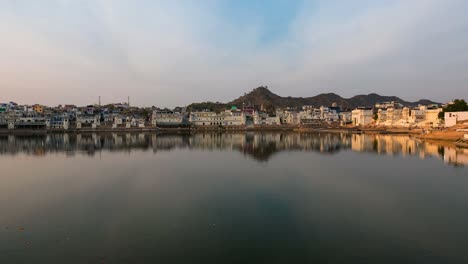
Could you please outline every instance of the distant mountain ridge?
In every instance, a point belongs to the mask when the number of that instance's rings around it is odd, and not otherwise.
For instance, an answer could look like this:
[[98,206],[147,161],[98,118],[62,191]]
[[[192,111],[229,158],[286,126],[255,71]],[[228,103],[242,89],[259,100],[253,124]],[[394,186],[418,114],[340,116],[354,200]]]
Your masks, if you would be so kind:
[[330,106],[335,103],[345,109],[352,109],[358,107],[373,107],[376,103],[385,102],[390,102],[392,101],[400,103],[406,106],[417,106],[420,104],[426,105],[431,104],[441,104],[427,99],[422,99],[415,102],[406,101],[396,96],[382,96],[375,93],[364,95],[359,95],[349,98],[344,98],[334,93],[324,93],[311,97],[282,97],[273,93],[266,87],[262,87],[254,88],[254,90],[228,103],[228,105],[235,105],[240,107],[244,103],[248,103],[256,105],[272,106],[277,107],[301,107],[304,105],[311,105],[316,107],[325,106]]
[[188,106],[189,109],[198,111],[206,109],[217,111],[233,106],[242,107],[243,103],[252,104],[258,106],[262,105],[267,108],[273,107],[277,108],[292,107],[300,108],[305,105],[311,105],[315,107],[326,106],[331,106],[334,102],[344,110],[349,109],[353,109],[359,107],[374,107],[376,103],[387,102],[394,101],[410,107],[418,106],[420,104],[424,105],[435,104],[441,104],[427,99],[422,99],[415,102],[409,102],[395,96],[382,96],[375,93],[364,95],[357,95],[350,98],[344,98],[334,93],[324,93],[311,97],[282,97],[270,91],[267,87],[262,86],[252,90],[252,91],[228,103],[213,103],[209,102],[201,103],[194,103]]

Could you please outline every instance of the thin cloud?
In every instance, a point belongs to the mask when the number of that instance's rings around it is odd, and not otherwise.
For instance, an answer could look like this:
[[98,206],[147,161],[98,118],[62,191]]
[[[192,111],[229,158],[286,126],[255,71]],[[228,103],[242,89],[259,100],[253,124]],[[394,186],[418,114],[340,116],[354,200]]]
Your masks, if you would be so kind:
[[305,2],[298,6],[297,13],[288,24],[282,34],[265,43],[265,25],[256,17],[238,24],[221,16],[221,1],[101,1],[51,1],[36,6],[27,1],[0,3],[0,54],[2,58],[0,62],[0,101],[15,100],[27,103],[39,102],[48,104],[71,103],[83,104],[95,102],[100,95],[107,102],[124,101],[128,94],[136,104],[168,106],[183,105],[195,101],[228,101],[259,85],[267,85],[280,95],[309,96],[322,92],[334,92],[345,96],[373,92],[389,95],[396,95],[410,100],[425,97],[440,101],[466,96],[463,92],[468,79],[464,70],[468,65],[467,44],[468,20],[462,11],[468,9],[468,3],[458,0],[399,1],[361,2],[340,8],[341,3],[330,1]]

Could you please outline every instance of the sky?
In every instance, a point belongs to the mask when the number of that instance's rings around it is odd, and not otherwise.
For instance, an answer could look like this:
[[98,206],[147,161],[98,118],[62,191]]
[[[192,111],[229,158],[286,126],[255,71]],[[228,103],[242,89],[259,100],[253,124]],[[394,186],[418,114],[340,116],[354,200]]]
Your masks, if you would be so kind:
[[383,95],[395,95],[407,100],[428,99],[443,102],[456,98],[468,98],[468,1],[460,0],[263,0],[0,0],[0,102],[13,101],[29,104],[37,103],[49,105],[97,103],[100,95],[103,103],[125,102],[130,95],[131,105],[170,107],[187,105],[192,102],[213,101],[228,102],[258,86],[267,85],[271,91],[282,96],[300,96],[304,97],[333,92],[347,98],[359,94],[377,93]]

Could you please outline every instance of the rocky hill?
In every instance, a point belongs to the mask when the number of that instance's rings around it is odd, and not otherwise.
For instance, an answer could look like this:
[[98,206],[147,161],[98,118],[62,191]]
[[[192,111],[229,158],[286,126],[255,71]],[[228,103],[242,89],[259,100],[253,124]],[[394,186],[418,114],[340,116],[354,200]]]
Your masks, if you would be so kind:
[[336,103],[344,109],[351,109],[362,106],[367,107],[371,107],[380,102],[388,102],[393,101],[398,102],[406,106],[416,106],[419,104],[430,104],[437,103],[429,100],[421,100],[414,102],[407,101],[395,96],[383,96],[373,93],[365,95],[359,95],[349,98],[345,98],[333,93],[325,93],[310,97],[284,97],[274,94],[266,87],[259,87],[248,93],[228,103],[228,105],[235,105],[239,107],[244,103],[248,103],[256,105],[272,106],[277,107],[301,107],[304,105],[311,105],[316,107],[325,106],[330,106],[334,103]]
[[420,104],[426,105],[431,104],[438,104],[438,103],[425,99],[414,102],[407,101],[395,96],[382,96],[375,93],[364,95],[359,95],[349,98],[345,98],[333,93],[325,93],[310,97],[283,97],[271,92],[268,88],[263,86],[254,89],[250,92],[228,103],[222,103],[218,102],[214,103],[210,102],[200,103],[194,103],[188,106],[188,110],[193,111],[199,111],[207,109],[215,111],[221,111],[232,106],[242,107],[243,103],[259,106],[263,105],[267,109],[275,108],[292,107],[300,108],[305,105],[311,105],[315,107],[326,106],[331,106],[334,102],[344,110],[349,109],[353,109],[357,107],[373,107],[376,103],[383,102],[389,102],[393,101],[398,102],[406,106],[416,106]]

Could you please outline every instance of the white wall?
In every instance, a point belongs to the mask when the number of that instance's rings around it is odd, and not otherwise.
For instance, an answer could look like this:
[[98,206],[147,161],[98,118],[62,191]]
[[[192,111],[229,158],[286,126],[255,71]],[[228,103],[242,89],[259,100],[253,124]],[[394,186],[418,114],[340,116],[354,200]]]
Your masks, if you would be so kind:
[[446,112],[445,115],[445,127],[449,127],[453,126],[457,124],[457,121],[461,121],[466,120],[468,121],[468,111],[463,111],[465,112]]

